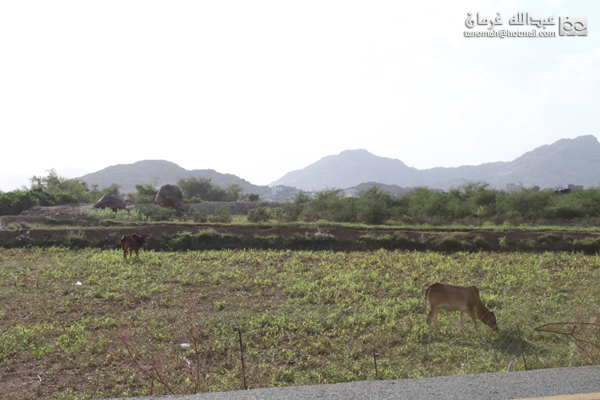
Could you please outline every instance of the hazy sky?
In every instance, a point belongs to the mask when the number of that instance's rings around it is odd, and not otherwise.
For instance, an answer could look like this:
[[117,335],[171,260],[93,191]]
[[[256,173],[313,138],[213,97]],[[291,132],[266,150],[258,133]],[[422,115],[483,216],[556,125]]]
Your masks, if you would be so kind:
[[[363,148],[377,155],[398,159],[417,169],[511,160],[540,145],[588,134],[599,137],[600,117],[600,1],[519,1],[327,1],[249,1],[76,1],[0,1],[0,190],[9,190],[50,169],[82,168],[88,173],[116,164],[126,164],[145,159],[165,159],[188,169],[209,169],[237,175],[256,184],[268,184],[288,172],[305,167],[323,157],[349,149]],[[504,25],[493,29],[558,32],[555,38],[465,38],[467,12],[494,19],[500,12]],[[588,16],[588,37],[558,37],[559,16]],[[508,20],[520,10],[540,19],[555,16],[556,25],[544,28],[509,26]],[[473,30],[488,30],[478,25]]]

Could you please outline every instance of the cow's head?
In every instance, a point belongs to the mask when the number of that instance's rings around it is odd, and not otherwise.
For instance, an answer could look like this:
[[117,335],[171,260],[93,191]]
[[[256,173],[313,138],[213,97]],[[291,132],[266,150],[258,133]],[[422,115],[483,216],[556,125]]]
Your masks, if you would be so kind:
[[481,319],[481,321],[495,331],[498,331],[498,327],[495,315],[493,311],[488,311]]

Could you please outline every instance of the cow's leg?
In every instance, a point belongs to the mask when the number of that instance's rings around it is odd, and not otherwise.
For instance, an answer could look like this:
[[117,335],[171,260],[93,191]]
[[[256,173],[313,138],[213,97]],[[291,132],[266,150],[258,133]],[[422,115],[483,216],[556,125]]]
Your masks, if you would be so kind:
[[472,319],[475,331],[477,334],[477,319],[474,311],[469,313],[471,318]]
[[435,327],[438,331],[440,330],[438,325],[437,323],[437,319],[438,309],[432,307],[426,319],[427,324],[430,329],[432,329],[431,328],[432,321]]
[[438,325],[438,321],[437,321],[439,310],[439,308],[436,308],[435,311],[433,318],[433,322],[435,327],[438,331],[441,331]]
[[127,261],[127,250],[124,246],[123,250],[124,254],[123,253],[124,257],[124,261]]
[[136,254],[136,258],[139,259],[139,249],[137,249],[135,250]]
[[464,311],[460,311],[460,326],[461,330],[464,329],[464,316],[465,312]]

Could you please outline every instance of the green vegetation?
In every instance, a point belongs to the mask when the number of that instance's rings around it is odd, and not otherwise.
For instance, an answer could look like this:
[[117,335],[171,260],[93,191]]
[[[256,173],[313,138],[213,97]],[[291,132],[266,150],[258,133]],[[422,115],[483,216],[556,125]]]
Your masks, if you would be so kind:
[[48,176],[34,176],[30,179],[31,183],[30,189],[25,188],[0,194],[0,215],[17,215],[26,210],[36,205],[43,206],[50,206],[67,204],[94,203],[107,193],[110,193],[120,197],[120,186],[115,184],[101,190],[95,184],[90,191],[87,183],[76,180],[59,177],[54,169],[48,171]]
[[[55,196],[39,188],[36,188],[31,190],[17,190],[1,194],[0,195],[0,215],[17,215],[23,211],[28,209],[36,205],[45,206],[50,206],[58,204],[62,204],[76,203],[78,200],[70,196],[69,197],[63,196],[59,199]],[[66,200],[66,203],[61,202]]]
[[242,188],[237,184],[233,184],[224,189],[219,186],[212,184],[211,178],[202,178],[191,177],[187,178],[182,178],[178,180],[177,185],[181,190],[184,197],[184,201],[193,202],[207,201],[218,202],[234,202],[239,199]]
[[[382,226],[399,228],[438,229],[444,227],[450,230],[467,229],[528,229],[532,227],[559,229],[570,227],[574,229],[597,229],[600,225],[600,188],[596,187],[559,195],[550,191],[521,187],[519,191],[511,193],[489,188],[488,184],[481,182],[469,182],[445,192],[420,187],[402,197],[395,197],[375,186],[361,193],[359,197],[340,197],[340,189],[325,189],[313,194],[301,192],[281,207],[272,208],[264,202],[246,214],[244,221],[255,224],[275,223],[284,224],[300,223],[353,226]],[[58,177],[52,169],[46,177],[33,177],[31,188],[0,194],[0,215],[15,215],[35,205],[48,206],[61,204],[94,203],[104,194],[111,193],[120,196],[119,186],[114,184],[100,191],[95,185],[90,191],[86,184],[79,181]],[[192,220],[196,223],[241,223],[238,217],[221,207],[211,216],[195,210],[182,214],[149,206],[158,191],[153,184],[135,184],[136,192],[127,195],[138,204],[149,204],[140,208],[139,212],[149,221]],[[257,201],[256,195],[248,194],[241,196],[241,187],[234,184],[225,189],[211,183],[211,179],[191,177],[179,179],[178,183],[187,203],[196,203],[206,201],[233,202],[240,200]],[[102,214],[100,218],[118,219]]]
[[[377,353],[378,376],[387,379],[504,371],[513,355],[517,356],[515,370],[523,370],[518,325],[529,369],[597,364],[597,354],[581,350],[563,336],[532,330],[545,323],[568,321],[597,322],[599,293],[600,263],[599,257],[565,253],[526,254],[505,253],[363,252],[261,251],[141,252],[139,261],[123,262],[121,251],[52,249],[0,250],[0,367],[3,372],[0,391],[6,399],[41,397],[63,399],[125,397],[238,389],[243,388],[238,335],[240,330],[244,346],[247,384],[250,388],[340,382],[376,379],[372,354]],[[437,281],[478,286],[485,304],[497,313],[499,333],[481,325],[476,336],[469,321],[461,332],[458,313],[439,313],[440,332],[427,330],[425,288]],[[190,238],[180,237],[183,249]]]
[[139,213],[147,218],[147,220],[154,221],[168,221],[176,214],[176,210],[168,208],[161,207],[153,204],[143,204],[135,208]]
[[128,197],[134,201],[139,204],[143,204],[152,203],[154,198],[158,192],[158,191],[153,184],[135,184],[136,193],[129,193]]
[[371,188],[364,192],[357,198],[340,198],[338,189],[327,189],[319,191],[311,198],[306,193],[302,193],[286,204],[285,211],[286,221],[302,220],[308,222],[323,220],[334,222],[356,222],[379,225],[419,225],[428,224],[434,226],[455,224],[465,226],[498,226],[507,223],[513,225],[527,224],[596,226],[600,225],[600,188],[592,188],[567,194],[557,195],[550,191],[541,191],[537,188],[525,188],[513,193],[492,189],[484,182],[471,182],[445,192],[419,187],[412,192],[401,197],[394,197],[376,187]]
[[148,216],[142,213],[140,208],[130,211],[124,210],[120,210],[114,211],[109,208],[102,209],[89,209],[81,211],[85,215],[102,219],[111,219],[119,221],[147,221],[149,220]]

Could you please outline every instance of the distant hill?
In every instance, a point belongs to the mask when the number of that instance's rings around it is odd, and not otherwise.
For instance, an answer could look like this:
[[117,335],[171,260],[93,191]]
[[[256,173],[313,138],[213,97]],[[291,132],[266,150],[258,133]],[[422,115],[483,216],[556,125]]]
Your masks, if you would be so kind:
[[[335,188],[341,189],[370,187],[375,183],[380,184],[383,190],[397,191],[420,186],[447,190],[468,181],[485,181],[495,188],[504,189],[508,183],[521,184],[528,186],[538,185],[542,188],[553,188],[559,186],[566,186],[570,183],[587,187],[600,185],[600,144],[595,136],[589,135],[570,139],[562,139],[552,144],[539,147],[509,162],[495,162],[478,165],[449,168],[440,167],[421,170],[407,166],[400,160],[376,156],[363,149],[344,151],[337,155],[330,155],[300,170],[289,172],[269,186],[283,185],[307,191]],[[161,160],[145,160],[130,164],[115,165],[77,178],[91,185],[97,184],[101,189],[115,183],[120,185],[123,193],[135,192],[135,183],[153,183],[157,188],[166,183],[174,184],[182,177],[211,178],[213,184],[225,188],[232,184],[240,184],[244,193],[271,194],[271,187],[254,185],[232,174],[223,174],[210,169],[198,170],[187,170],[172,162]]]
[[347,188],[356,186],[366,182],[373,182],[404,187],[426,186],[446,190],[468,181],[485,181],[495,188],[504,189],[508,183],[521,184],[528,186],[537,185],[544,189],[567,185],[571,183],[587,187],[600,185],[600,144],[595,136],[588,135],[570,139],[562,139],[550,145],[542,146],[524,154],[511,162],[496,162],[473,166],[464,166],[452,168],[440,167],[422,170],[409,167],[399,160],[376,156],[363,149],[342,151],[339,155],[327,156],[303,169],[288,173],[270,185],[288,185],[304,190],[320,190],[326,188]]
[[543,188],[561,186],[566,187],[569,183],[581,185],[588,187],[600,185],[600,144],[595,136],[587,135],[571,139],[562,139],[550,145],[544,145],[524,154],[511,162],[507,163],[503,168],[489,178],[489,182],[494,186],[503,187],[508,183],[522,183],[526,186],[537,185]]
[[326,188],[350,188],[366,182],[375,182],[384,184],[404,186],[417,186],[419,182],[419,170],[407,166],[400,160],[376,156],[363,149],[356,150],[346,150],[337,155],[327,156],[303,169],[288,173],[278,180],[274,182],[269,186],[283,185],[295,187],[307,191],[320,190]]
[[175,184],[181,178],[195,177],[200,178],[211,178],[212,183],[221,187],[225,188],[232,184],[237,184],[241,186],[244,193],[251,193],[264,194],[272,192],[269,187],[254,185],[247,181],[232,174],[222,174],[211,169],[197,170],[187,170],[172,162],[161,160],[145,160],[130,164],[121,164],[107,167],[99,171],[81,176],[77,179],[88,183],[90,187],[96,183],[101,189],[115,183],[121,185],[121,192],[126,193],[136,193],[135,184],[154,184],[157,188],[165,184]]

